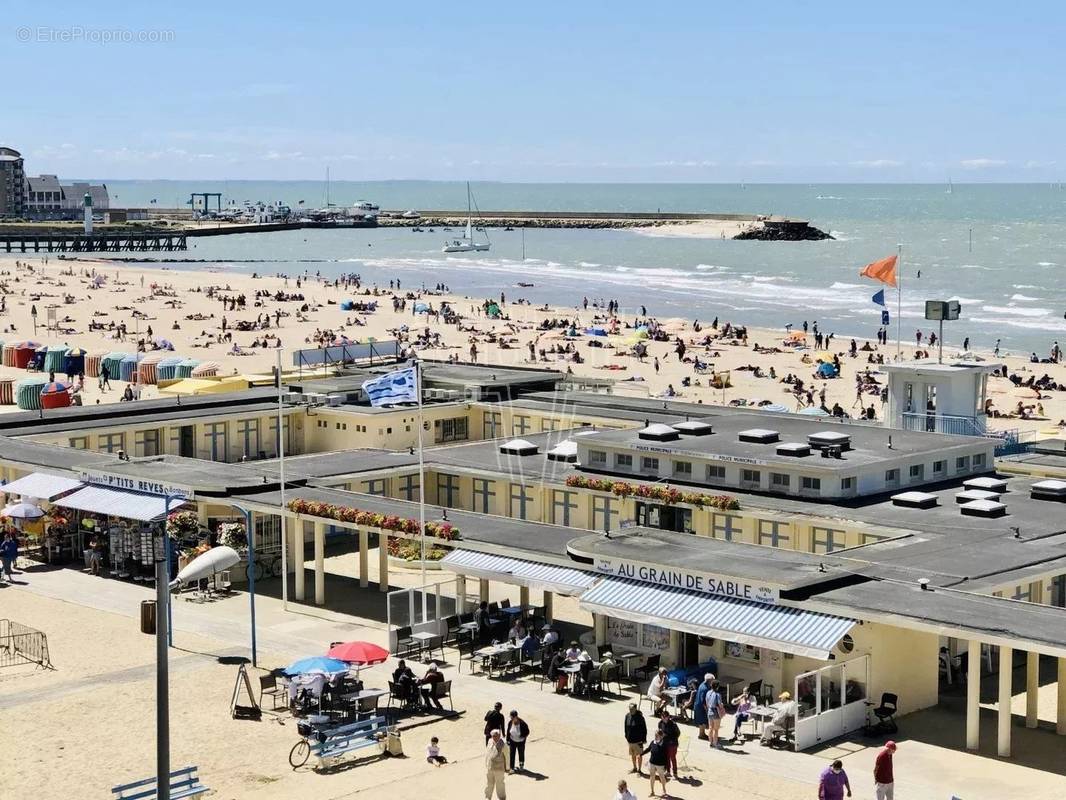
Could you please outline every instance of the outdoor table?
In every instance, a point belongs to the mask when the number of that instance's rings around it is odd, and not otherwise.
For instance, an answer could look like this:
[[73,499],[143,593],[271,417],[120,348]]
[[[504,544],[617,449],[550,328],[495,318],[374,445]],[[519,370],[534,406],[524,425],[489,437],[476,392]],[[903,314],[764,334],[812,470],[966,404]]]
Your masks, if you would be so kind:
[[348,704],[352,711],[356,713],[368,713],[375,712],[378,706],[378,702],[380,698],[389,694],[388,690],[370,688],[355,692],[340,695],[340,699],[343,703]]
[[716,677],[721,686],[725,688],[725,700],[728,704],[732,702],[732,687],[738,684],[747,684],[747,678],[726,675]]
[[626,677],[630,679],[632,678],[631,669],[631,663],[634,659],[641,658],[640,654],[631,652],[627,652],[616,656],[616,658],[623,662]]
[[774,704],[769,706],[757,705],[752,707],[748,712],[750,717],[756,724],[756,730],[761,722],[764,726],[767,722],[771,721],[777,710],[777,707],[781,704]]
[[421,652],[428,642],[436,638],[440,635],[433,633],[422,631],[424,632],[417,632],[410,634],[410,638],[419,642],[419,654],[421,657]]
[[[565,673],[569,676],[579,675],[582,662],[570,662],[559,667],[559,672]],[[602,662],[591,661],[593,671],[598,670]],[[568,677],[567,686],[568,690],[572,690],[575,682]]]
[[458,626],[460,630],[473,632],[477,630],[477,623],[471,621],[471,622],[462,623]]
[[529,611],[533,610],[533,606],[511,606],[499,609],[499,611],[511,616],[523,615]]
[[485,659],[489,660],[489,665],[488,670],[491,678],[493,662],[503,656],[509,656],[513,651],[522,649],[520,644],[513,644],[508,641],[484,647],[474,652],[474,655],[480,658],[483,666]]
[[689,689],[684,686],[679,686],[665,689],[661,692],[662,696],[669,698],[675,710],[675,716],[684,716],[682,708],[680,704],[680,699],[689,693]]

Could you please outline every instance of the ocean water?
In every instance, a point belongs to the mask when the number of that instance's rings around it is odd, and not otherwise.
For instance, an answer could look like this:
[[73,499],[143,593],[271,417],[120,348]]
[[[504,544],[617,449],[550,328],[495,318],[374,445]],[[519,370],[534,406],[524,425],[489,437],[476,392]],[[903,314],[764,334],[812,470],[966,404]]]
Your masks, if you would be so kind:
[[[945,342],[958,344],[968,335],[974,348],[991,349],[999,338],[1005,351],[1046,353],[1052,342],[1066,335],[1066,190],[1057,185],[956,184],[949,193],[946,185],[857,185],[523,184],[484,183],[473,186],[479,207],[488,210],[716,211],[784,214],[805,219],[836,237],[833,241],[788,243],[663,236],[627,230],[488,230],[493,244],[490,253],[446,255],[440,252],[444,231],[416,233],[406,229],[300,231],[197,239],[187,257],[215,261],[225,269],[294,274],[307,270],[329,276],[358,271],[367,283],[387,286],[397,276],[407,287],[444,281],[456,292],[479,296],[523,297],[536,304],[576,306],[582,299],[617,299],[627,314],[643,306],[659,317],[711,318],[774,328],[818,320],[821,329],[843,336],[874,336],[881,320],[870,298],[880,286],[857,275],[864,264],[902,249],[902,325],[904,342],[913,342],[915,329],[933,330],[923,317],[925,299],[959,299],[963,318],[945,325]],[[152,197],[168,207],[191,191],[219,191],[232,200],[277,200],[314,207],[324,204],[325,184],[314,182],[108,182],[116,205],[146,205]],[[464,205],[463,184],[397,181],[376,183],[333,182],[330,197],[338,205],[368,198],[386,208],[455,208]],[[897,296],[890,288],[886,292],[895,337]],[[516,288],[518,281],[535,283],[531,288]],[[238,263],[258,258],[272,263]]]

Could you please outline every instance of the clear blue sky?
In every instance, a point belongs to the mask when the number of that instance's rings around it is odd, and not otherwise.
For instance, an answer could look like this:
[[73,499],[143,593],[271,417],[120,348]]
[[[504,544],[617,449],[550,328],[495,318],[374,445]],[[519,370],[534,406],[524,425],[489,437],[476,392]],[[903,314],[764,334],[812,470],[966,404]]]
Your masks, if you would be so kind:
[[[551,181],[1039,181],[1066,180],[1066,3],[1029,0],[1023,3],[689,2],[391,3],[239,2],[153,4],[64,2],[7,5],[0,30],[0,73],[5,76],[0,142],[23,150],[29,172],[100,178],[321,179],[327,166],[338,180],[404,178]],[[87,40],[116,31],[165,41],[107,43]]]

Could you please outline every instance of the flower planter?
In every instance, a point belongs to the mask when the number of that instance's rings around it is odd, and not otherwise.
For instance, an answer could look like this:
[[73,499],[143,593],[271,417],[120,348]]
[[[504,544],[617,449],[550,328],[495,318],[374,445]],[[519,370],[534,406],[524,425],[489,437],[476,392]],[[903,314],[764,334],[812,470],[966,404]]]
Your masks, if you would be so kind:
[[[421,571],[423,562],[419,560],[409,561],[400,557],[388,556],[388,562],[390,569],[395,569],[413,571]],[[426,571],[441,570],[442,568],[440,561],[427,561],[424,562]]]

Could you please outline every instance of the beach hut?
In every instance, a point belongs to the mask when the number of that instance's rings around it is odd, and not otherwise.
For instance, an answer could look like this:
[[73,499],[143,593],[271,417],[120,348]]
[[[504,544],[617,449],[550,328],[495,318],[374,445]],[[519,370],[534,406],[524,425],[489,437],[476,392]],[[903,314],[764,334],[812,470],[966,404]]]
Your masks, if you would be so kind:
[[197,378],[212,377],[216,376],[222,365],[214,361],[206,361],[200,363],[191,370],[190,377]]
[[0,380],[0,405],[10,405],[14,403],[13,383],[13,379],[5,378]]
[[40,402],[41,408],[48,409],[67,407],[71,405],[70,384],[62,381],[54,381],[43,385],[40,389]]
[[163,357],[160,353],[153,353],[147,355],[140,360],[138,370],[138,382],[143,385],[154,385],[157,381],[157,370],[158,364],[162,361]]
[[130,355],[129,353],[119,352],[110,352],[101,360],[101,372],[105,366],[108,371],[109,378],[112,380],[119,380],[121,373],[121,366],[123,359]]
[[20,369],[26,369],[34,358],[36,351],[40,344],[32,341],[24,341],[16,343],[13,366]]
[[129,354],[124,357],[120,363],[120,371],[118,376],[121,381],[128,382],[134,382],[137,375],[138,368],[139,356],[135,354]]
[[46,350],[43,368],[44,372],[62,372],[65,364],[65,357],[69,349],[67,346],[48,346]]
[[99,377],[103,359],[107,355],[106,351],[95,350],[86,354],[84,358],[84,368],[86,377]]
[[156,368],[157,382],[175,379],[178,365],[182,363],[183,359],[179,357],[164,357],[159,362]]
[[68,350],[64,358],[63,372],[69,376],[77,375],[85,369],[85,363],[86,351],[80,347],[75,347]]
[[16,342],[5,342],[2,349],[0,352],[0,362],[4,366],[13,367],[15,363]]
[[43,371],[47,355],[48,349],[48,345],[39,345],[34,352],[32,357],[26,368],[27,370],[38,371]]
[[177,366],[174,377],[177,378],[186,378],[191,377],[192,371],[194,369],[201,363],[195,359],[183,359]]
[[20,380],[15,387],[15,397],[16,403],[20,409],[27,410],[36,410],[41,408],[41,398],[40,394],[42,386],[48,382],[46,377],[36,376]]

